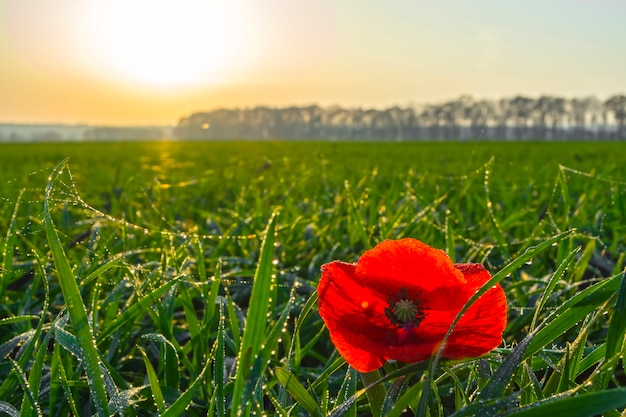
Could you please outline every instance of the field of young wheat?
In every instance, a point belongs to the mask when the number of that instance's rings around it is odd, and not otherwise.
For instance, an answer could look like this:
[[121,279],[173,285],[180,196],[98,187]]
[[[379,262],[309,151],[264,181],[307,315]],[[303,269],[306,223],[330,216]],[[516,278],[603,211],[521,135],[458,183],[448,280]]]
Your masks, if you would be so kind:
[[[233,142],[10,144],[0,145],[0,414],[12,416],[145,416],[268,415],[291,416],[496,416],[625,416],[626,246],[626,143],[369,143]],[[455,340],[455,328],[419,362],[388,356],[373,370],[358,370],[338,350],[320,313],[317,289],[323,265],[336,261],[355,263],[382,241],[412,238],[446,252],[452,262],[482,264],[492,276],[458,312],[459,333],[465,324],[502,334],[499,346],[479,356],[450,358],[448,347],[473,340]],[[462,318],[489,288],[500,285],[506,298],[505,331],[491,329],[490,320]],[[393,310],[402,300],[391,294],[385,311],[393,324],[410,333],[430,312]],[[324,300],[326,312],[340,311],[352,302],[348,287],[344,296]],[[358,335],[377,336],[376,323],[357,317]],[[395,275],[392,258],[387,269]]]

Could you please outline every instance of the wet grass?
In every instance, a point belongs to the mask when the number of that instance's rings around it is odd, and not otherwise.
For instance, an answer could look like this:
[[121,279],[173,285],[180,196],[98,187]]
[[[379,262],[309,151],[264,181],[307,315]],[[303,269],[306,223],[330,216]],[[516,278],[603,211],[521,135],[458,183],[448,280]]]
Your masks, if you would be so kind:
[[[0,410],[9,415],[251,415],[510,415],[623,415],[626,399],[626,379],[623,366],[626,307],[625,260],[626,167],[622,163],[625,143],[413,143],[409,144],[272,142],[172,143],[127,143],[4,145],[0,146]],[[481,358],[402,366],[390,362],[375,380],[361,377],[338,356],[317,313],[315,290],[321,265],[335,259],[354,262],[362,252],[386,238],[413,237],[446,250],[456,262],[482,262],[503,285],[509,302],[509,321],[501,347]]]

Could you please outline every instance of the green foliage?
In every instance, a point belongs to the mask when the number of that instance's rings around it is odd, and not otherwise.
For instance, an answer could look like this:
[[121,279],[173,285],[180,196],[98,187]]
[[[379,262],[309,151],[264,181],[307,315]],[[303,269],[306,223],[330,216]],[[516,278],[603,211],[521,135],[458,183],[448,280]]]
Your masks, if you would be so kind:
[[[354,416],[383,415],[456,416],[535,415],[624,416],[626,380],[624,366],[626,315],[626,168],[619,159],[626,149],[625,143],[481,143],[453,144],[421,143],[167,143],[121,143],[1,145],[0,155],[0,414],[29,416],[104,415],[307,415]],[[509,301],[509,318],[502,347],[483,357],[457,361],[434,359],[429,363],[405,364],[390,362],[373,374],[359,375],[338,356],[317,313],[316,287],[321,265],[332,260],[355,261],[364,250],[387,238],[413,237],[445,250],[457,262],[481,262],[494,274],[483,290],[500,281]]]

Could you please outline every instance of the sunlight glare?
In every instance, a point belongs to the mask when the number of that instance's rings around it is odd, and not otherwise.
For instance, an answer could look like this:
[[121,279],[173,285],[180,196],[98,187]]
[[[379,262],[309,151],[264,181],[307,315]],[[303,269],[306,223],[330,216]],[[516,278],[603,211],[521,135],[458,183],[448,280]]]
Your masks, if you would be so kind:
[[92,18],[98,47],[104,65],[115,72],[117,76],[128,81],[157,86],[172,87],[187,85],[215,83],[229,63],[229,54],[237,33],[236,20],[232,10],[222,3],[206,0],[106,0],[99,3]]

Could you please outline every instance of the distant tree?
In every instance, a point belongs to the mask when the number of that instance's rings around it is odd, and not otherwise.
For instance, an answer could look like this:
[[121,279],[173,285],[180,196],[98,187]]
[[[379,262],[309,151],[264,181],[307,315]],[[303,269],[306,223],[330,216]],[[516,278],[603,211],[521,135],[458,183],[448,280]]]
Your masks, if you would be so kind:
[[532,114],[534,104],[532,99],[524,96],[515,96],[510,102],[510,109],[514,124],[515,138],[518,139],[529,139],[531,135],[528,129],[528,123]]
[[512,116],[512,112],[510,109],[510,100],[505,98],[499,100],[496,104],[495,119],[496,128],[494,133],[496,139],[500,139],[509,140],[509,121]]
[[589,133],[587,130],[587,121],[589,110],[588,99],[582,98],[584,99],[573,98],[570,102],[571,124],[570,137],[576,138],[587,139],[589,138]]
[[279,108],[263,106],[241,109],[217,109],[212,111],[195,113],[180,120],[174,131],[176,137],[192,139],[285,139],[400,140],[414,139],[445,140],[485,139],[532,140],[626,138],[626,95],[614,95],[603,103],[594,97],[567,99],[545,95],[535,99],[523,96],[493,100],[474,100],[471,96],[463,95],[456,99],[437,104],[427,104],[418,108],[394,106],[383,110],[355,108],[349,109],[338,106],[322,107],[316,105]]
[[491,123],[495,125],[496,119],[496,111],[493,101],[481,100],[474,103],[469,110],[469,114],[468,117],[470,121],[470,137],[474,139],[485,139],[490,138],[490,133],[488,130]]
[[604,104],[608,111],[612,113],[614,118],[616,121],[618,126],[617,131],[617,138],[622,139],[626,138],[625,124],[626,118],[626,95],[615,95],[606,100]]
[[547,132],[547,119],[549,114],[552,103],[553,98],[549,96],[541,96],[535,101],[531,115],[531,117],[533,124],[532,131],[533,129],[533,137],[538,138],[546,138]]
[[564,119],[566,116],[565,99],[558,97],[551,97],[548,113],[552,124],[551,129],[551,140],[559,139],[559,125],[563,123]]

